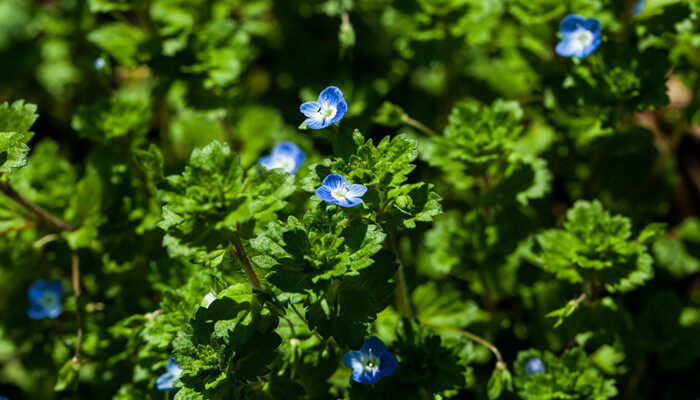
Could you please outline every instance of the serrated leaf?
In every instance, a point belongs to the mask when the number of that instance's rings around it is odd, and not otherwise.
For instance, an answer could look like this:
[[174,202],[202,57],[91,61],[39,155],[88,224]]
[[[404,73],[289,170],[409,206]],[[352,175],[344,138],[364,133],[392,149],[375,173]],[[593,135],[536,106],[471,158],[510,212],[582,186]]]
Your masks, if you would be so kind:
[[0,173],[8,173],[25,165],[27,161],[27,155],[30,149],[26,144],[32,137],[34,133],[30,131],[31,127],[38,116],[36,113],[36,106],[32,104],[26,104],[23,100],[19,100],[12,103],[5,102],[0,105]]

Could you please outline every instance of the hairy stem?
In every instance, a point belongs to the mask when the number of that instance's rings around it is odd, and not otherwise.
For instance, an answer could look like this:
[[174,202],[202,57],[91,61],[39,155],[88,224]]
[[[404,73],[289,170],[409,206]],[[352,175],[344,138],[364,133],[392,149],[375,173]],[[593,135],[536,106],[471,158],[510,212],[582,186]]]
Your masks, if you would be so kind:
[[401,117],[402,122],[417,129],[422,132],[430,136],[438,136],[438,134],[434,131],[422,123],[412,118],[407,114],[404,113]]
[[470,332],[466,331],[456,328],[448,326],[444,326],[435,324],[429,322],[424,319],[419,318],[419,322],[424,325],[437,329],[447,330],[455,333],[461,336],[476,342],[490,349],[495,356],[497,360],[497,364],[499,368],[504,369],[506,365],[504,361],[501,353],[496,346],[484,339]]
[[396,261],[399,266],[395,274],[396,283],[395,292],[394,290],[397,310],[403,318],[409,318],[413,317],[413,314],[408,294],[408,291],[403,264],[400,259],[396,239],[393,235],[388,235],[388,241],[389,245],[396,258]]
[[0,236],[10,233],[20,231],[22,230],[31,228],[37,225],[37,221],[30,221],[28,222],[23,224],[19,226],[15,227],[8,228],[1,231],[0,232]]
[[242,267],[246,277],[250,284],[253,289],[259,291],[263,289],[261,283],[256,274],[253,268],[238,235],[233,239],[233,246],[235,255],[239,261]]
[[80,296],[81,294],[80,285],[79,257],[77,253],[73,253],[71,262],[72,266],[72,280],[75,300],[76,302],[76,315],[77,337],[77,341],[75,354],[72,360],[75,366],[79,368],[80,362],[80,356],[82,348],[83,336],[82,322],[81,317]]
[[74,226],[63,221],[24,197],[14,190],[8,182],[0,180],[0,191],[17,203],[36,216],[39,221],[62,231],[71,231],[76,230]]

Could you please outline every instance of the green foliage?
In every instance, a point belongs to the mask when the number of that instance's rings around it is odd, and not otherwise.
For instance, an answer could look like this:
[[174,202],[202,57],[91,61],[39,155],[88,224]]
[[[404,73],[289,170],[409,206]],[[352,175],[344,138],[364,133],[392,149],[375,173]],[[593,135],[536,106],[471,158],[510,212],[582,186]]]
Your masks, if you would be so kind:
[[376,225],[367,225],[360,221],[346,221],[342,214],[330,212],[326,207],[318,207],[305,214],[301,221],[291,216],[286,222],[274,222],[269,225],[265,232],[255,238],[251,244],[260,255],[252,259],[259,267],[270,270],[267,280],[284,292],[302,292],[313,289],[315,285],[348,275],[356,275],[373,263],[372,257],[381,249],[385,236]]
[[26,164],[29,149],[26,144],[32,137],[34,133],[30,131],[31,127],[38,116],[36,113],[36,106],[31,104],[26,104],[21,99],[11,104],[5,102],[0,105],[0,173],[4,172],[7,173]]
[[281,338],[273,331],[279,320],[243,285],[231,286],[207,307],[200,307],[174,341],[174,351],[175,359],[183,370],[183,374],[180,380],[185,388],[176,397],[180,399],[195,398],[224,398],[230,394],[240,394],[248,381],[256,381],[258,376],[265,375],[269,372],[268,364],[274,360]]
[[[698,128],[700,121],[700,5],[697,0],[647,0],[640,15],[632,15],[633,0],[414,0],[149,0],[0,0],[0,222],[0,399],[296,399],[606,399],[623,396],[637,400],[682,399],[692,396],[700,358],[700,307],[697,280],[700,263]],[[375,335],[400,362],[395,372],[368,386],[355,382],[341,358]],[[583,59],[561,57],[555,52],[561,19],[572,13],[601,21],[601,47]],[[341,88],[349,108],[338,124],[317,131],[303,125],[299,106],[330,85]],[[36,279],[61,280],[65,289],[58,318],[30,319],[28,289]],[[320,201],[314,192],[331,172],[368,187],[360,205],[348,209]],[[294,176],[255,165],[282,141],[294,142],[306,158]],[[182,369],[177,392],[161,393],[156,384],[172,354]],[[547,372],[527,377],[524,366],[531,357],[542,358]]]
[[605,211],[600,202],[579,201],[567,213],[567,219],[562,229],[552,229],[538,234],[535,239],[537,247],[534,251],[533,261],[544,270],[555,274],[557,278],[574,283],[581,283],[587,280],[604,285],[609,292],[628,291],[640,286],[653,277],[652,259],[641,234],[637,240],[632,240],[631,221],[627,218],[618,215],[614,216]]
[[[559,358],[549,352],[541,352],[537,350],[529,350],[520,352],[513,368],[515,376],[514,381],[516,390],[521,397],[536,400],[554,399],[603,400],[612,398],[618,394],[613,379],[607,379],[597,370],[593,367],[585,352],[578,348],[566,350]],[[533,358],[541,358],[545,368],[545,373],[528,376],[525,371],[526,363]]]
[[159,225],[166,233],[163,241],[173,256],[191,257],[199,263],[215,266],[221,263],[235,237],[249,238],[252,234],[256,224],[261,225],[271,221],[275,217],[275,213],[285,205],[284,198],[294,190],[291,177],[278,170],[265,172],[257,168],[251,169],[245,177],[238,157],[231,152],[227,145],[216,141],[206,147],[193,151],[189,164],[181,175],[173,175],[167,178],[159,193],[164,203],[163,218]]

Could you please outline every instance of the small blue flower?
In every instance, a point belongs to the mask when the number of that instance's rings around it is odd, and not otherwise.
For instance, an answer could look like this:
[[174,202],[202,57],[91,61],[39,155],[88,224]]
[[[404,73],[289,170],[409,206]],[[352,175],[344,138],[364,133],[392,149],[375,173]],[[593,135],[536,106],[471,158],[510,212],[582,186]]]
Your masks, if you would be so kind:
[[544,374],[546,371],[543,362],[538,358],[532,358],[527,362],[526,366],[525,371],[528,376],[532,376],[538,374]]
[[311,129],[322,129],[341,120],[347,111],[347,104],[344,98],[341,90],[334,86],[330,86],[322,91],[318,98],[318,101],[305,102],[300,106],[300,110],[307,118],[303,123]]
[[41,279],[34,282],[28,289],[28,295],[30,306],[28,310],[28,316],[33,319],[56,318],[61,314],[62,310],[63,286],[60,280],[48,281]]
[[182,370],[174,359],[172,355],[171,355],[166,366],[167,372],[159,376],[156,381],[156,385],[158,389],[162,391],[179,390],[180,388],[174,386],[175,382],[179,379],[182,374]]
[[343,176],[336,174],[329,174],[323,181],[321,186],[316,189],[315,194],[322,200],[330,203],[334,203],[343,207],[353,207],[363,202],[360,197],[366,193],[367,189],[364,185],[356,184],[350,184]]
[[601,42],[600,35],[601,30],[599,21],[595,18],[587,19],[579,15],[568,15],[561,21],[560,30],[563,38],[557,45],[555,50],[560,55],[566,57],[574,56],[580,58],[584,58],[591,54],[597,49]]
[[369,385],[377,383],[382,377],[390,375],[395,371],[398,366],[398,360],[392,353],[388,352],[384,343],[378,337],[374,337],[365,340],[362,348],[358,351],[350,351],[344,354],[342,360],[343,364],[353,370],[352,377],[354,381],[362,384]]
[[643,12],[645,4],[645,0],[639,0],[633,5],[632,15],[636,17],[637,16],[641,14]]
[[106,66],[106,62],[104,58],[100,57],[98,57],[98,58],[94,60],[94,68],[98,70],[100,70]]
[[273,149],[270,155],[261,157],[257,163],[268,170],[272,169],[281,168],[285,172],[293,175],[303,163],[305,159],[305,153],[297,146],[291,142],[283,142],[276,145]]

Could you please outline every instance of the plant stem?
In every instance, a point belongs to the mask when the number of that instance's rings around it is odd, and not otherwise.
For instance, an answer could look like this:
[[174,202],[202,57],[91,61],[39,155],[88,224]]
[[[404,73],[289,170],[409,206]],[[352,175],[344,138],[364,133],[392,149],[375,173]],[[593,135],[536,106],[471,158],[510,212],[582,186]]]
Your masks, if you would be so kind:
[[434,131],[422,123],[410,117],[408,114],[404,113],[401,117],[402,122],[413,127],[426,134],[430,136],[438,136],[438,134]]
[[76,302],[76,315],[77,337],[77,341],[75,353],[72,361],[76,367],[80,367],[80,355],[82,347],[83,335],[81,316],[80,297],[81,293],[80,288],[80,280],[79,257],[76,251],[72,256],[72,280],[75,300]]
[[396,261],[399,265],[395,275],[396,282],[397,282],[395,290],[395,297],[397,310],[403,318],[412,318],[413,314],[410,303],[403,264],[400,259],[398,248],[396,244],[396,238],[392,235],[388,235],[388,241],[389,245],[396,258]]
[[419,322],[424,325],[437,329],[447,330],[469,339],[478,343],[490,349],[495,356],[497,360],[497,364],[501,369],[505,369],[505,363],[503,360],[501,353],[496,346],[484,339],[470,332],[466,331],[456,328],[448,326],[437,325],[429,322],[423,319],[419,318]]
[[39,221],[51,226],[62,231],[71,231],[76,230],[74,226],[63,221],[24,197],[14,190],[8,182],[0,180],[0,191],[17,203],[36,216]]
[[29,221],[19,226],[15,227],[8,228],[1,231],[0,232],[0,236],[10,233],[20,231],[26,229],[31,228],[37,225],[37,221]]
[[248,280],[252,288],[255,290],[261,291],[263,289],[261,284],[248,258],[244,248],[238,236],[236,236],[233,241],[234,253],[239,261]]

